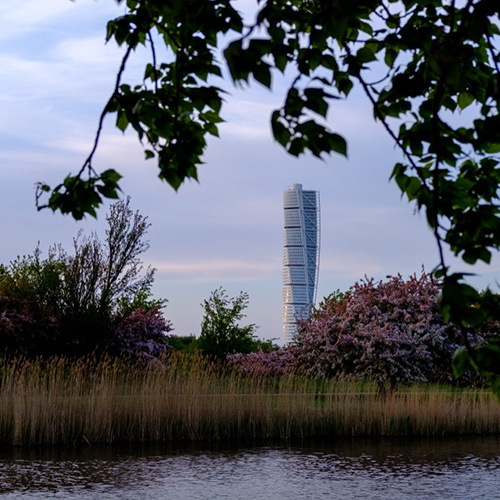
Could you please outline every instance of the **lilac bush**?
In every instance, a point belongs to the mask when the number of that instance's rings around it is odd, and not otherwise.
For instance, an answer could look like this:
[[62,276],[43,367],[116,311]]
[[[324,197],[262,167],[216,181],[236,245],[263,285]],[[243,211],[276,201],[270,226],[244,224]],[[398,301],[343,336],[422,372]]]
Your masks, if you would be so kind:
[[247,374],[257,376],[277,376],[292,372],[294,368],[292,353],[287,349],[281,349],[265,352],[259,347],[257,352],[245,354],[240,353],[227,355],[226,358],[230,367]]
[[[306,321],[301,322],[298,341],[290,350],[294,363],[299,365],[310,375],[324,377],[352,375],[377,381],[382,391],[387,383],[392,390],[400,383],[412,381],[452,381],[451,359],[458,346],[463,344],[463,337],[459,329],[444,323],[438,309],[439,284],[430,275],[423,272],[419,277],[412,275],[405,281],[400,274],[377,283],[372,279],[365,279],[355,284],[344,294],[335,294],[325,299]],[[480,341],[481,335],[475,332],[474,341]]]
[[[459,329],[444,322],[438,310],[440,283],[423,271],[420,276],[412,275],[405,281],[401,275],[389,276],[385,282],[366,278],[356,283],[345,293],[338,292],[326,298],[307,320],[300,322],[298,342],[288,347],[267,353],[260,351],[248,354],[233,354],[227,356],[230,366],[247,374],[263,376],[273,376],[296,372],[323,378],[338,378],[353,377],[377,381],[381,392],[396,390],[397,384],[414,381],[453,382],[451,360],[456,350],[465,341]],[[485,332],[467,332],[471,343],[476,344],[499,329],[497,325],[489,325]],[[475,381],[470,373],[463,381],[468,383]]]
[[125,316],[117,316],[117,324],[111,349],[120,354],[126,353],[134,357],[139,357],[149,359],[161,357],[169,347],[166,334],[172,330],[172,326],[170,322],[164,318],[159,307],[156,306],[148,310],[143,308],[137,308]]

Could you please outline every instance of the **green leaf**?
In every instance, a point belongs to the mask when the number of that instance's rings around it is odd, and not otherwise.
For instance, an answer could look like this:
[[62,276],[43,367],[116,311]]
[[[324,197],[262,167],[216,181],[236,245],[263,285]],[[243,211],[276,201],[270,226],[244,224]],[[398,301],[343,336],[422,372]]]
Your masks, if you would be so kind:
[[360,20],[359,29],[365,33],[366,33],[371,36],[373,35],[373,29],[371,25],[366,22]]
[[463,92],[459,94],[457,101],[458,105],[462,110],[466,108],[471,104],[474,102],[474,96],[471,95],[466,92]]
[[375,60],[376,60],[376,55],[373,49],[372,48],[365,45],[365,46],[360,49],[356,54],[356,58],[359,62],[364,63],[371,62]]
[[404,164],[398,163],[394,166],[394,167],[390,177],[390,179],[397,178],[397,177],[405,174],[407,168]]
[[486,311],[477,306],[481,303],[481,299],[480,295],[476,289],[462,281],[466,273],[454,273],[445,277],[438,302],[438,307],[446,323],[451,322],[460,327],[469,327],[476,328],[486,319]]
[[116,25],[115,21],[112,20],[107,23],[106,34],[106,35],[105,39],[107,43],[110,40],[114,33],[116,29]]
[[271,120],[271,124],[273,135],[276,141],[280,143],[282,146],[286,147],[290,141],[291,135],[287,128],[281,123],[280,118],[280,112],[276,109],[272,114]]
[[484,147],[484,151],[489,154],[495,154],[500,153],[500,143],[489,143]]
[[476,362],[478,367],[480,371],[487,373],[493,373],[500,374],[500,345],[498,345],[498,339],[492,338],[494,339],[489,339],[486,343],[475,350]]
[[328,142],[331,150],[340,154],[347,157],[347,142],[343,137],[338,134],[334,133],[330,133],[328,136]]
[[294,156],[298,156],[304,152],[305,147],[305,143],[304,139],[300,137],[293,138],[289,145],[288,150],[289,153]]
[[123,132],[125,131],[129,123],[128,117],[126,112],[122,110],[123,111],[118,112],[116,124],[117,128],[118,128]]
[[116,188],[106,185],[97,185],[96,187],[97,191],[105,197],[111,199],[118,199],[119,197],[118,193]]
[[439,268],[435,270],[433,274],[435,279],[439,280],[440,279],[445,277],[447,272],[447,268],[445,268],[439,267]]
[[398,54],[399,53],[395,50],[391,48],[387,48],[385,52],[384,59],[385,62],[387,66],[392,67],[395,60]]
[[105,181],[107,182],[111,182],[115,184],[122,178],[122,177],[123,176],[113,169],[108,169],[106,170],[100,174],[100,178]]
[[212,123],[206,123],[204,127],[205,130],[212,135],[216,137],[219,137],[219,134],[218,129],[216,125]]
[[410,177],[408,182],[404,190],[409,200],[413,200],[417,198],[418,198],[419,191],[420,191],[422,187],[422,183],[419,178],[415,177]]
[[287,54],[273,54],[274,59],[274,63],[277,69],[283,73],[284,72],[289,61],[288,56]]
[[310,88],[304,89],[304,94],[306,98],[306,102],[305,106],[309,109],[322,116],[325,118],[328,110],[328,104],[324,98],[326,94],[322,89]]
[[267,88],[271,88],[271,77],[270,66],[266,63],[259,63],[253,70],[253,75],[256,81],[260,83]]
[[472,359],[469,353],[465,347],[459,347],[455,353],[452,359],[452,367],[454,375],[457,378],[465,374],[469,369],[474,369]]

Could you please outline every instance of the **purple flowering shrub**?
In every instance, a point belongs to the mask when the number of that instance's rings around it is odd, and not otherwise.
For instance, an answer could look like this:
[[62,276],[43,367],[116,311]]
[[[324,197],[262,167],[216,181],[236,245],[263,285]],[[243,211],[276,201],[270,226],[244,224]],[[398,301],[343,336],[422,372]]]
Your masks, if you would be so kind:
[[[464,336],[458,328],[444,322],[438,308],[440,285],[431,275],[423,272],[420,276],[414,275],[405,280],[399,275],[390,277],[384,282],[366,278],[355,284],[345,293],[338,292],[326,298],[311,314],[307,320],[300,322],[298,339],[296,343],[284,348],[266,353],[261,350],[247,354],[233,354],[226,356],[230,366],[244,373],[259,376],[276,376],[293,373],[299,373],[322,378],[358,378],[376,381],[382,394],[396,389],[399,384],[413,381],[432,382],[454,382],[451,361],[457,348],[464,344]],[[479,344],[487,337],[497,334],[500,325],[491,324],[482,332],[467,332],[468,340],[472,345]],[[462,383],[482,383],[482,378],[470,373],[462,378]]]
[[227,355],[226,358],[230,367],[243,373],[256,376],[277,376],[293,372],[294,367],[293,360],[291,353],[288,349],[283,349],[273,350],[269,352],[265,352],[259,347],[257,352],[245,354],[240,353]]
[[160,358],[169,347],[166,334],[172,330],[171,322],[165,319],[158,306],[155,306],[150,309],[138,308],[123,316],[118,316],[111,349],[121,354],[125,353],[134,357],[138,357],[147,359]]
[[[444,322],[438,310],[439,283],[423,272],[419,278],[415,274],[405,281],[401,276],[388,277],[388,281],[375,283],[373,279],[365,279],[355,284],[344,294],[335,294],[325,299],[309,318],[301,323],[298,342],[289,349],[296,364],[300,365],[310,375],[324,377],[352,375],[377,381],[382,391],[386,383],[393,390],[399,383],[413,381],[451,381],[453,377],[451,370],[451,360],[454,352],[464,342],[460,330]],[[480,341],[481,335],[476,333],[473,341]]]

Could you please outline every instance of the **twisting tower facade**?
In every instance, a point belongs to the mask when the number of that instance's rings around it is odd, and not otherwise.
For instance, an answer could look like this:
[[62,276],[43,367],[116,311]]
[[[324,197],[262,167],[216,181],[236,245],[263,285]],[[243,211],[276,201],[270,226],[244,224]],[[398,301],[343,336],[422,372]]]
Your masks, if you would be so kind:
[[290,188],[283,193],[284,218],[283,290],[283,339],[285,344],[292,342],[295,338],[298,332],[297,320],[306,318],[315,302],[319,270],[320,236],[320,217],[319,192],[315,191],[302,190],[302,184],[292,184]]

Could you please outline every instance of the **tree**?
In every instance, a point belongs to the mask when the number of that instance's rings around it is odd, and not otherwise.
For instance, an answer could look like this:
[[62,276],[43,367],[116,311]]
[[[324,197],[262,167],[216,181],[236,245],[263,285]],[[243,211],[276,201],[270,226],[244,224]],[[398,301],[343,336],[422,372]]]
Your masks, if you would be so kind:
[[68,254],[59,247],[59,259],[62,263],[62,298],[63,304],[62,325],[67,337],[72,339],[72,352],[87,352],[99,346],[107,345],[115,335],[113,315],[117,312],[119,306],[131,301],[140,293],[149,293],[155,271],[149,267],[144,273],[140,257],[150,246],[144,239],[149,227],[146,217],[130,209],[130,197],[112,204],[106,218],[107,222],[106,237],[103,243],[95,233],[88,236],[79,233],[74,240],[73,256]]
[[[69,176],[55,189],[40,183],[37,195],[39,208],[48,207],[80,218],[86,213],[94,214],[103,197],[117,197],[119,174],[112,169],[98,174],[91,165],[105,115],[116,112],[116,125],[123,131],[130,125],[146,145],[146,158],[157,158],[161,178],[177,190],[184,179],[194,177],[209,134],[217,135],[217,125],[221,120],[222,90],[209,83],[222,75],[216,54],[230,34],[233,38],[222,54],[234,82],[247,83],[252,79],[271,88],[273,73],[284,72],[291,82],[282,107],[271,114],[273,137],[293,156],[309,152],[318,157],[332,152],[348,154],[344,138],[324,125],[331,103],[348,98],[354,85],[363,90],[377,118],[401,153],[402,161],[395,165],[391,175],[403,194],[423,212],[439,246],[436,276],[443,280],[441,307],[442,316],[467,332],[500,317],[500,298],[488,290],[483,294],[466,283],[463,272],[453,272],[445,258],[445,246],[467,263],[490,262],[491,254],[500,247],[499,187],[500,117],[499,83],[500,79],[499,18],[497,0],[358,0],[352,3],[341,0],[256,0],[256,22],[246,26],[230,0],[126,0],[126,14],[108,23],[107,37],[125,48],[114,90],[101,115],[93,149],[78,174]],[[458,374],[466,366],[474,366],[497,379],[500,375],[500,346],[492,341],[484,351],[475,351],[466,339],[467,348],[458,356],[455,365]],[[152,60],[146,65],[143,83],[133,86],[122,82],[127,60],[139,45],[149,46]],[[168,58],[158,62],[156,44],[164,44]]]
[[[290,350],[296,363],[314,376],[329,377],[352,375],[377,381],[381,392],[395,389],[400,383],[414,381],[451,382],[453,377],[451,367],[452,355],[463,342],[463,335],[460,329],[445,323],[437,308],[440,286],[430,275],[422,272],[420,278],[414,275],[405,280],[399,275],[377,283],[372,279],[366,279],[353,285],[345,294],[333,294],[325,299],[306,321],[301,322],[298,341]],[[470,340],[479,345],[484,338],[485,333],[474,332]],[[498,330],[492,324],[489,333],[493,335]]]
[[103,244],[95,233],[85,238],[80,232],[74,240],[74,256],[67,255],[61,248],[59,259],[65,262],[64,271],[64,298],[66,306],[73,312],[93,311],[100,315],[110,313],[120,302],[129,301],[145,290],[149,291],[153,280],[154,270],[149,267],[142,276],[143,267],[139,256],[149,249],[149,243],[144,238],[150,225],[145,217],[130,208],[130,197],[123,201],[119,201],[111,205],[109,213],[106,217],[108,226]]
[[198,344],[203,353],[224,361],[227,354],[238,353],[247,353],[252,350],[254,343],[253,334],[256,329],[255,325],[240,326],[239,322],[246,316],[242,313],[248,305],[249,297],[246,292],[242,292],[236,297],[230,298],[221,286],[212,292],[208,300],[204,301],[202,305],[205,312],[201,326],[201,332]]

